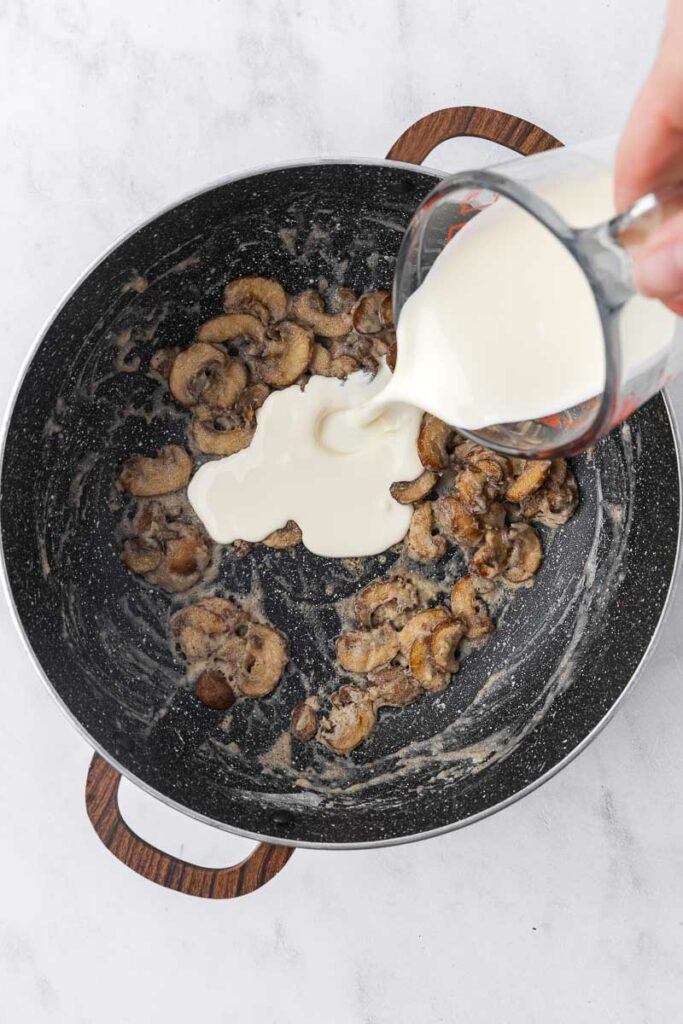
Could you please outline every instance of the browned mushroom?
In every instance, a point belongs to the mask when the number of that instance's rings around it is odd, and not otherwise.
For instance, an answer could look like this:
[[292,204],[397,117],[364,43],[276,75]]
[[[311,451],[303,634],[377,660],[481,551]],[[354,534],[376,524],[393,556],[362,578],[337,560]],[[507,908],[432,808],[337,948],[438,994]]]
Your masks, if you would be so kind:
[[536,492],[543,484],[548,476],[552,463],[548,460],[529,460],[524,463],[520,473],[512,480],[507,489],[505,495],[509,502],[520,502]]
[[467,467],[458,473],[453,483],[452,493],[467,511],[473,514],[480,514],[486,511],[491,497],[491,490],[486,476],[475,468]]
[[503,531],[489,528],[485,532],[484,542],[477,550],[470,561],[470,570],[487,579],[495,578],[505,569],[508,557],[509,549],[508,541]]
[[416,679],[407,672],[405,668],[399,665],[388,665],[369,674],[368,679],[371,685],[371,690],[377,706],[401,707],[412,703],[422,694],[422,689]]
[[175,493],[161,498],[141,502],[134,518],[130,524],[130,535],[123,544],[122,558],[127,567],[145,578],[150,583],[172,592],[183,592],[196,584],[209,564],[211,549],[210,543],[196,526],[177,518],[188,513],[187,504]]
[[406,540],[406,552],[412,560],[424,562],[434,561],[442,557],[446,552],[448,545],[446,537],[438,534],[434,528],[434,517],[432,503],[424,502],[416,507],[412,516]]
[[234,704],[236,699],[234,691],[224,674],[216,668],[203,670],[196,680],[194,687],[195,696],[208,707],[217,710],[229,710]]
[[400,648],[404,655],[408,658],[416,640],[422,637],[428,637],[440,623],[450,620],[451,616],[448,610],[442,606],[437,606],[418,613],[410,619],[400,632],[398,637]]
[[389,291],[381,290],[366,293],[359,299],[352,313],[352,320],[354,329],[363,334],[370,334],[378,332],[385,326],[382,320],[382,306],[386,299],[390,299]]
[[539,536],[532,527],[524,523],[510,525],[508,536],[511,545],[504,576],[512,583],[520,583],[531,579],[538,571],[541,565],[543,557],[542,545]]
[[438,477],[436,473],[430,470],[424,470],[419,477],[412,481],[405,481],[393,483],[390,488],[390,492],[393,498],[398,502],[402,504],[412,504],[424,499],[437,483]]
[[578,504],[578,489],[575,477],[563,459],[553,460],[546,482],[540,489],[520,503],[520,510],[523,518],[554,528],[566,523],[573,514]]
[[317,341],[313,346],[313,354],[309,366],[309,370],[313,375],[332,376],[332,356],[329,350]]
[[227,457],[245,448],[250,444],[255,428],[255,422],[247,422],[234,411],[217,411],[208,406],[199,405],[195,409],[189,433],[190,440],[196,449],[205,454]]
[[378,580],[368,585],[355,598],[355,610],[360,624],[368,629],[385,623],[391,623],[397,626],[402,623],[402,616],[418,604],[418,594],[415,585],[403,577],[398,576],[383,580]]
[[171,617],[171,628],[186,658],[191,661],[206,658],[215,653],[227,635],[232,635],[247,624],[248,616],[232,598],[209,597],[180,609]]
[[409,656],[409,666],[412,674],[424,689],[439,692],[447,687],[449,679],[449,674],[437,665],[432,657],[431,644],[431,635],[418,637],[412,645]]
[[263,539],[262,543],[268,547],[276,549],[284,549],[293,547],[300,543],[302,539],[302,533],[299,527],[294,521],[290,520],[284,527],[273,532]]
[[334,313],[328,313],[325,308],[325,304],[322,297],[316,290],[310,289],[299,294],[292,300],[290,310],[292,316],[300,323],[313,330],[317,336],[332,338],[347,334],[351,330],[352,324],[352,315],[350,310],[344,310]]
[[232,684],[244,696],[253,698],[262,697],[272,692],[279,682],[288,659],[287,643],[283,635],[271,626],[253,623],[248,625],[245,637],[237,635],[229,636],[221,645],[216,654],[216,662]]
[[164,551],[162,560],[158,567],[146,574],[147,581],[171,592],[183,592],[189,589],[199,581],[210,560],[210,552],[209,545],[196,526],[180,522],[172,524],[163,545]]
[[290,731],[294,738],[301,742],[305,742],[311,739],[316,735],[318,728],[318,714],[319,708],[317,698],[311,698],[296,705],[292,711]]
[[340,636],[337,641],[336,650],[337,658],[342,668],[353,673],[365,673],[386,664],[394,658],[399,648],[398,634],[389,624],[383,624],[377,628],[370,630],[351,631]]
[[234,359],[227,359],[224,365],[211,374],[208,382],[201,395],[202,402],[214,408],[224,410],[232,407],[246,386],[248,378],[246,367],[240,362]]
[[394,321],[391,295],[387,293],[380,306],[380,319],[383,327],[389,329],[394,329]]
[[252,276],[248,276],[233,280],[226,285],[224,292],[224,307],[226,312],[237,311],[256,313],[261,319],[263,315],[261,311],[265,309],[269,321],[276,322],[284,318],[287,311],[287,296],[281,284],[274,279]]
[[461,501],[453,495],[444,495],[433,503],[434,514],[439,528],[452,540],[467,547],[473,547],[480,543],[483,537],[483,530],[476,516],[465,508]]
[[457,462],[476,469],[487,477],[492,482],[501,483],[512,474],[512,461],[500,453],[491,450],[472,441],[464,441],[456,446],[454,454]]
[[359,363],[351,356],[346,354],[342,354],[331,357],[330,375],[343,380],[353,373],[357,372],[360,368]]
[[377,719],[375,704],[370,693],[353,684],[340,686],[330,697],[330,711],[320,724],[319,735],[323,742],[336,753],[349,753],[367,739],[375,726]]
[[267,331],[264,349],[258,361],[258,373],[265,383],[275,387],[285,387],[294,383],[308,368],[313,355],[313,336],[310,330],[292,321],[284,320]]
[[130,571],[143,576],[157,568],[161,563],[163,556],[163,549],[160,542],[152,538],[132,537],[124,542],[121,556],[124,563]]
[[173,364],[180,351],[180,347],[174,346],[170,347],[157,349],[150,358],[149,371],[149,375],[166,383]]
[[203,323],[198,330],[196,342],[215,345],[234,341],[238,339],[247,339],[257,345],[261,345],[264,340],[264,326],[258,318],[246,313],[231,313],[219,315]]
[[472,640],[478,640],[489,634],[494,629],[494,624],[483,602],[478,595],[474,580],[471,576],[464,576],[456,582],[451,593],[451,609],[453,616],[464,623],[467,637]]
[[326,295],[326,299],[327,307],[331,313],[335,314],[342,313],[351,313],[357,302],[357,295],[352,289],[344,287],[334,286],[327,290]]
[[455,673],[460,666],[456,656],[458,647],[466,632],[466,627],[462,621],[456,619],[439,623],[431,634],[430,641],[430,650],[432,659],[437,667],[449,673]]
[[174,398],[183,405],[192,406],[201,400],[202,394],[209,382],[213,373],[224,366],[227,358],[223,352],[211,345],[198,343],[180,352],[174,361],[169,374],[169,388]]
[[126,460],[118,477],[118,486],[129,494],[140,497],[153,497],[179,490],[187,485],[192,471],[192,461],[186,450],[177,445],[166,445],[161,448],[156,456],[150,457],[135,455]]
[[448,467],[450,459],[450,446],[455,437],[455,431],[441,420],[430,414],[426,413],[423,418],[418,436],[417,445],[418,454],[422,463],[426,468],[434,470],[444,470]]
[[235,413],[242,418],[248,424],[254,422],[257,410],[263,405],[270,393],[270,389],[266,384],[260,383],[256,383],[248,386],[238,397],[233,408]]

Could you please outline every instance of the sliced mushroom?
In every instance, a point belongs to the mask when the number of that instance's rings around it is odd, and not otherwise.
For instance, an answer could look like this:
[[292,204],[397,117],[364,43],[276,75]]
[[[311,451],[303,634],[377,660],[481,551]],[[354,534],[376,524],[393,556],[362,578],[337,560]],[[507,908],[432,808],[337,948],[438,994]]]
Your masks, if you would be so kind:
[[404,613],[415,607],[418,602],[418,594],[415,585],[405,578],[397,576],[389,579],[375,581],[360,591],[355,600],[355,610],[360,624],[368,629],[385,623],[398,625]]
[[215,710],[228,710],[234,705],[236,697],[233,689],[223,673],[216,668],[203,670],[195,682],[194,688],[195,696],[205,705]]
[[412,645],[409,656],[409,666],[412,674],[424,689],[437,692],[445,689],[448,684],[449,678],[448,673],[437,665],[432,657],[431,646],[431,635],[418,637]]
[[475,468],[493,482],[502,483],[512,472],[512,461],[500,453],[491,450],[472,441],[465,441],[456,446],[454,453],[456,460],[465,465]]
[[440,558],[445,554],[448,545],[446,537],[439,535],[434,528],[434,516],[432,504],[427,501],[416,507],[412,516],[406,540],[406,552],[412,560],[424,562],[434,561]]
[[430,641],[430,648],[432,659],[437,667],[449,673],[455,673],[459,667],[457,656],[458,647],[466,632],[466,627],[462,621],[456,619],[439,623],[431,634]]
[[264,403],[270,393],[270,389],[266,384],[260,383],[256,383],[248,386],[240,395],[236,401],[234,406],[234,410],[236,414],[244,419],[248,423],[254,423],[256,412]]
[[247,624],[248,616],[232,598],[208,597],[181,609],[171,617],[171,628],[186,658],[191,661],[206,658],[217,651],[224,637],[233,634]]
[[538,491],[520,502],[520,510],[524,519],[555,528],[567,522],[576,509],[578,502],[578,489],[576,479],[564,460],[560,459],[552,462],[551,468],[545,483]]
[[394,329],[394,321],[391,296],[388,292],[380,306],[380,319],[383,327],[389,329]]
[[170,524],[163,545],[163,556],[159,566],[145,574],[147,581],[170,592],[183,592],[189,589],[199,581],[210,560],[210,546],[196,526],[181,522]]
[[509,502],[520,502],[536,492],[543,484],[548,476],[552,463],[548,460],[527,460],[521,471],[510,484],[504,494]]
[[389,665],[369,674],[368,677],[377,706],[401,707],[413,703],[422,694],[422,689],[416,679],[407,672],[405,668],[399,665]]
[[506,525],[507,509],[505,505],[499,502],[491,502],[486,511],[480,515],[480,519],[482,526],[500,531],[504,530]]
[[180,351],[178,346],[157,349],[152,355],[150,359],[149,370],[149,374],[165,383],[167,382],[171,369],[176,358]]
[[294,521],[290,520],[284,527],[273,532],[263,539],[262,543],[268,547],[276,549],[284,549],[293,547],[300,543],[302,539],[302,533],[299,527]]
[[313,355],[313,336],[311,331],[291,321],[283,321],[267,331],[264,351],[258,362],[258,373],[264,382],[274,387],[285,387],[294,383],[308,368]]
[[249,446],[255,430],[255,422],[248,423],[235,413],[229,410],[223,412],[215,410],[207,406],[196,406],[189,434],[191,442],[201,453],[227,457]]
[[390,488],[390,493],[395,500],[402,504],[412,504],[421,500],[426,497],[436,484],[438,480],[438,475],[434,472],[430,470],[424,470],[418,478],[412,481],[405,481],[393,483]]
[[543,553],[540,539],[533,527],[523,523],[510,525],[508,536],[511,546],[505,569],[505,576],[511,583],[520,583],[530,579],[537,573],[542,563]]
[[400,648],[404,655],[408,658],[416,640],[422,637],[428,637],[440,623],[450,620],[451,616],[447,609],[441,605],[420,612],[411,618],[400,632],[398,637]]
[[382,321],[382,305],[390,296],[388,291],[381,290],[366,293],[359,299],[352,313],[352,320],[354,329],[363,334],[370,334],[378,332],[385,326]]
[[224,365],[217,369],[211,376],[201,396],[203,402],[217,409],[228,409],[232,407],[246,386],[248,378],[246,367],[240,362],[234,359],[227,359]]
[[309,370],[313,375],[332,376],[332,357],[330,351],[317,341],[313,346],[313,354],[309,366]]
[[353,750],[369,736],[376,724],[377,716],[374,702],[370,693],[352,684],[342,686],[329,697],[331,706],[328,716],[321,721],[319,733],[320,737],[327,746],[337,753],[348,753]]
[[354,358],[349,355],[343,354],[331,358],[330,375],[340,379],[345,379],[350,375],[358,371],[361,368]]
[[426,468],[434,470],[444,470],[448,467],[450,459],[449,447],[455,436],[454,430],[441,420],[430,414],[426,413],[423,418],[418,436],[417,445],[418,454],[422,463]]
[[445,495],[433,502],[434,515],[441,530],[451,539],[467,547],[473,547],[480,543],[483,537],[483,530],[476,516],[472,513],[453,495]]
[[275,322],[284,319],[287,311],[287,296],[281,284],[274,279],[252,276],[248,276],[233,280],[226,285],[224,292],[224,309],[228,312],[237,310],[251,312],[266,310],[270,321]]
[[352,289],[344,287],[333,286],[327,290],[326,297],[327,307],[331,313],[335,314],[352,312],[357,302],[357,295]]
[[244,696],[253,698],[262,697],[272,692],[278,684],[288,659],[287,643],[283,635],[270,626],[259,624],[250,624],[244,637],[236,635],[228,637],[221,645],[216,655],[217,662],[230,681]]
[[508,560],[509,548],[507,538],[502,530],[486,529],[484,543],[477,549],[470,562],[471,570],[484,578],[491,579],[499,575],[505,568]]
[[489,634],[494,629],[494,624],[477,592],[474,581],[471,576],[464,576],[456,582],[451,593],[451,609],[453,617],[462,621],[466,629],[466,636],[471,640],[478,640]]
[[485,512],[492,496],[489,482],[486,476],[475,468],[467,467],[459,472],[454,480],[452,490],[453,494],[469,513],[475,514]]
[[183,405],[192,406],[201,400],[202,394],[209,383],[212,374],[224,366],[227,358],[223,352],[209,344],[197,343],[178,354],[171,368],[169,376],[169,388],[174,398]]
[[389,368],[393,371],[395,370],[397,357],[397,344],[395,340],[390,346],[387,355],[387,364]]
[[372,630],[351,631],[341,635],[337,641],[336,650],[337,658],[342,668],[353,673],[365,673],[386,664],[394,658],[399,648],[398,634],[390,625],[384,624]]
[[126,460],[118,477],[118,486],[129,494],[140,497],[158,496],[181,489],[187,485],[192,471],[192,460],[185,449],[177,445],[166,445],[161,448],[156,456],[150,457],[135,455]]
[[311,739],[316,735],[318,728],[318,708],[310,701],[304,701],[296,705],[292,711],[290,732],[300,742],[305,742]]
[[124,542],[121,557],[126,567],[131,571],[139,575],[144,575],[154,570],[160,565],[163,558],[163,549],[160,542],[152,538],[132,537]]
[[317,336],[332,338],[347,334],[352,328],[352,315],[350,311],[345,310],[335,313],[326,313],[324,301],[318,292],[312,289],[299,294],[292,300],[290,313],[293,317],[303,325],[312,329]]
[[256,345],[264,344],[264,326],[257,317],[244,313],[229,313],[212,318],[200,326],[197,333],[197,343],[204,343],[214,345],[234,341],[238,339],[248,339]]

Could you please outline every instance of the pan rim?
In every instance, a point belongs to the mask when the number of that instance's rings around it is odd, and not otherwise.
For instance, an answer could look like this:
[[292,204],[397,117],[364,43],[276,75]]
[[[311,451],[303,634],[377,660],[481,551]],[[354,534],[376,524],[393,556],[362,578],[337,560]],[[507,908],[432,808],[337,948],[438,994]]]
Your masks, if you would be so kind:
[[[173,809],[207,825],[252,841],[296,848],[320,850],[364,850],[412,843],[440,836],[475,823],[500,811],[520,800],[553,778],[586,748],[612,719],[628,694],[632,691],[655,647],[670,613],[673,597],[681,570],[681,543],[683,531],[683,485],[680,429],[668,393],[663,389],[662,395],[673,440],[678,473],[678,517],[675,560],[659,619],[647,646],[629,681],[603,717],[569,753],[536,779],[504,799],[465,818],[422,832],[379,839],[354,842],[325,842],[291,839],[254,832],[221,822],[176,801],[147,783],[121,764],[92,736],[58,693],[34,652],[18,613],[11,588],[5,555],[4,540],[0,529],[0,575],[10,614],[23,646],[39,676],[60,709],[84,740],[127,780]],[[222,186],[261,174],[288,169],[326,165],[384,166],[442,178],[446,173],[430,167],[392,160],[361,158],[328,158],[293,161],[257,167],[223,177],[168,204],[123,233],[87,266],[44,322],[27,352],[16,379],[3,417],[0,450],[0,470],[3,466],[9,429],[19,393],[32,362],[54,320],[96,267],[141,229],[182,204]]]

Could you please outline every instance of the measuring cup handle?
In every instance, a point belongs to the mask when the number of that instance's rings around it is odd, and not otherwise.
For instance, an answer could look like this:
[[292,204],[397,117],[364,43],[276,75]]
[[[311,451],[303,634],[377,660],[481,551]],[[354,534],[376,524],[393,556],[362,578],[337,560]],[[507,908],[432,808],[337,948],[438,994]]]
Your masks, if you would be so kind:
[[524,156],[559,147],[563,144],[552,135],[529,121],[495,109],[471,106],[445,108],[426,115],[410,126],[393,145],[387,155],[387,159],[417,164],[421,164],[435,147],[448,139],[464,136],[480,138],[505,146]]

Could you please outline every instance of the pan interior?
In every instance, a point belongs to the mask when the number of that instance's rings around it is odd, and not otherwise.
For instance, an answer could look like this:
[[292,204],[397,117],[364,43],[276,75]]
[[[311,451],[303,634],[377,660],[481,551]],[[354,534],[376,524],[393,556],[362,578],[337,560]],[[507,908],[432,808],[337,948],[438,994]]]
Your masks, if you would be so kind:
[[[397,564],[398,550],[364,560],[319,559],[304,548],[277,552],[257,546],[240,559],[224,551],[209,582],[179,599],[147,586],[120,564],[116,535],[125,507],[112,485],[119,463],[134,450],[152,454],[162,443],[183,442],[188,418],[146,372],[154,348],[188,342],[200,322],[218,312],[225,281],[248,273],[274,276],[292,293],[325,281],[363,290],[390,287],[400,239],[413,210],[435,182],[430,174],[390,165],[324,164],[275,170],[229,182],[167,211],[125,241],[99,264],[67,301],[49,328],[25,375],[12,413],[3,464],[0,509],[7,575],[22,626],[38,661],[60,700],[96,745],[124,769],[166,798],[221,825],[290,842],[352,844],[388,841],[454,825],[509,798],[551,771],[600,723],[628,684],[655,633],[674,570],[678,543],[679,491],[676,447],[664,401],[658,396],[587,455],[572,460],[582,496],[578,513],[564,528],[542,532],[546,559],[534,588],[517,592],[488,645],[468,657],[450,688],[404,709],[386,710],[370,740],[345,759],[312,744],[291,746],[288,736],[290,708],[308,692],[338,687],[333,641],[341,629],[337,603]],[[168,640],[168,616],[179,604],[208,592],[245,595],[290,638],[293,659],[278,689],[266,700],[242,703],[227,718],[199,705],[185,686],[184,664]],[[465,572],[458,552],[431,570],[438,584]]]

